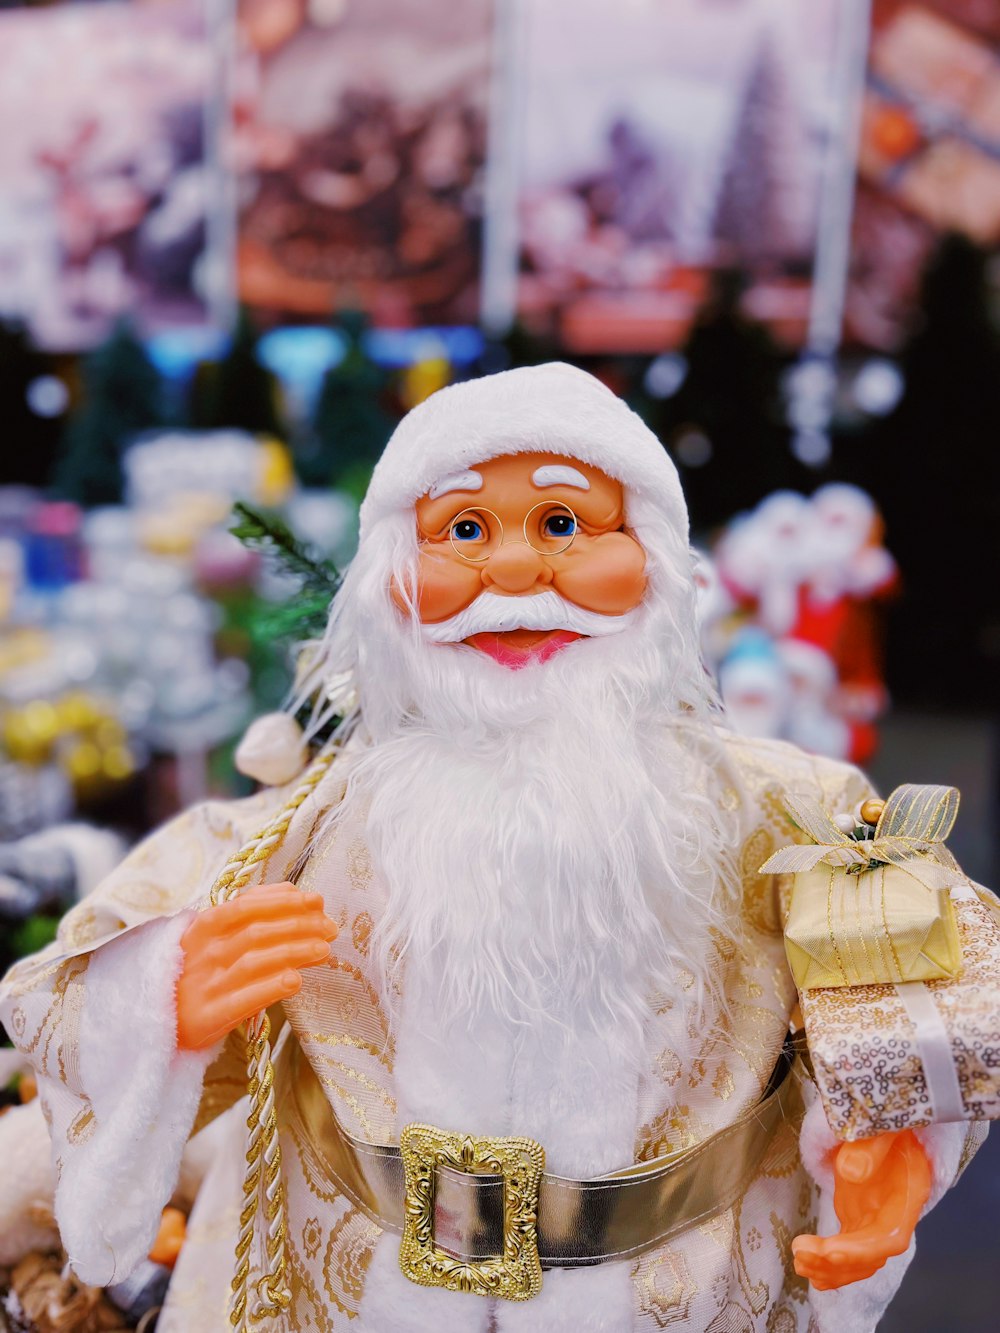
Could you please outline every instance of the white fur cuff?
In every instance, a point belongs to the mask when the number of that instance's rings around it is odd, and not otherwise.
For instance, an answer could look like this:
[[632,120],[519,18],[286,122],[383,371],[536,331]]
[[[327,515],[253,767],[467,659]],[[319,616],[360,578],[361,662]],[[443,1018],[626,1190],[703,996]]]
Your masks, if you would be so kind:
[[190,911],[142,925],[101,947],[92,955],[87,972],[79,1049],[81,1084],[93,1110],[92,1129],[76,1145],[58,1145],[63,1159],[56,1195],[56,1214],[71,1266],[84,1281],[98,1286],[122,1280],[147,1253],[157,1234],[162,1210],[174,1189],[182,1153],[197,1112],[205,1070],[219,1049],[185,1053],[177,1051],[175,990],[182,960],[179,940],[194,914]]
[[[931,1193],[924,1214],[935,1205],[955,1180],[968,1127],[965,1122],[935,1124],[919,1128],[915,1132],[929,1159],[932,1169]],[[841,1142],[830,1129],[818,1096],[810,1106],[803,1122],[800,1140],[800,1149],[803,1163],[810,1175],[824,1192],[833,1191],[834,1181],[832,1153]]]
[[[842,1333],[847,1328],[853,1333],[872,1333],[899,1286],[915,1252],[915,1240],[911,1242],[905,1253],[891,1258],[869,1278],[832,1291],[818,1291],[810,1286],[809,1299],[820,1333]],[[835,1235],[840,1226],[833,1205],[834,1190],[833,1151],[840,1142],[829,1128],[820,1098],[815,1096],[804,1119],[800,1140],[800,1151],[805,1168],[820,1187],[817,1231],[821,1235]],[[967,1129],[966,1123],[941,1123],[918,1129],[916,1133],[929,1158],[932,1168],[932,1187],[924,1214],[938,1201],[955,1179]]]
[[800,1134],[800,1151],[803,1163],[808,1173],[824,1192],[834,1190],[834,1176],[832,1154],[840,1142],[829,1127],[820,1098],[816,1095],[806,1111]]

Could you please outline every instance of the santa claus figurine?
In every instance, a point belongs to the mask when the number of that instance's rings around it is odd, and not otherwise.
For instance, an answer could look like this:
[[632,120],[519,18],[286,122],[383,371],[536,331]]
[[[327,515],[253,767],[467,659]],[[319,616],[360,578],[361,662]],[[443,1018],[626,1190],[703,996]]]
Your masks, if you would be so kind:
[[793,491],[777,491],[763,500],[752,513],[738,516],[723,535],[716,552],[722,582],[738,606],[752,610],[754,622],[775,640],[794,631],[800,612],[802,589],[809,576],[812,554],[810,527],[812,517],[809,501]]
[[[435,394],[403,419],[375,471],[361,517],[361,540],[302,688],[314,702],[314,735],[339,715],[336,733],[285,786],[185,813],[135,850],[99,891],[65,918],[58,943],[8,974],[0,1007],[4,1025],[35,1066],[58,1162],[57,1219],[72,1268],[92,1284],[121,1280],[153,1245],[188,1136],[215,1117],[226,1116],[158,1325],[159,1333],[219,1333],[225,1327],[375,1333],[644,1333],[648,1330],[872,1330],[904,1274],[918,1217],[950,1184],[979,1139],[966,1124],[940,1124],[843,1145],[833,1137],[794,1044],[796,992],[783,949],[780,881],[757,870],[789,833],[779,796],[788,787],[844,813],[872,794],[856,769],[724,731],[698,648],[687,516],[675,469],[653,433],[599,381],[567,365],[547,364],[457,385]],[[245,1021],[250,1020],[250,1103],[245,1077]]]
[[848,757],[859,764],[869,761],[877,748],[876,721],[887,705],[882,652],[884,603],[897,591],[898,574],[894,559],[881,543],[883,523],[872,499],[857,487],[839,483],[822,486],[811,499],[809,576],[801,592],[799,616],[793,637],[826,653],[835,664],[838,682],[836,709],[850,732]]

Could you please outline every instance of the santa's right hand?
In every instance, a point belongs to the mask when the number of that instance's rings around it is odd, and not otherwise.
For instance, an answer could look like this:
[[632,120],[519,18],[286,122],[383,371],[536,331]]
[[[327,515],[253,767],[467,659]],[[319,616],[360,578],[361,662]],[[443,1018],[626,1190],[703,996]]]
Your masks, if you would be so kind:
[[192,1051],[210,1046],[248,1018],[297,992],[301,986],[300,969],[328,961],[331,942],[339,932],[335,922],[324,913],[321,895],[303,893],[287,882],[253,887],[237,897],[199,913],[180,938],[183,960],[177,987],[177,1048]]

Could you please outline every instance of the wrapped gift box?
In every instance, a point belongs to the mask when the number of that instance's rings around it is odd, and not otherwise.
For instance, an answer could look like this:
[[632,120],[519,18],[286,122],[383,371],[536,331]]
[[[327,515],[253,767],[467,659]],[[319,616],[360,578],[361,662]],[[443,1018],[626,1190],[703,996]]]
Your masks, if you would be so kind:
[[800,1000],[815,1077],[829,1124],[836,1135],[846,1141],[947,1120],[1000,1118],[1000,903],[990,894],[964,883],[951,891],[962,957],[962,969],[958,978],[802,990]]
[[821,864],[816,869],[796,874],[790,911],[785,926],[786,954],[799,990],[877,983],[892,983],[954,978],[961,971],[961,956],[950,891],[926,886],[903,866],[879,865],[862,873],[851,873],[847,868]]

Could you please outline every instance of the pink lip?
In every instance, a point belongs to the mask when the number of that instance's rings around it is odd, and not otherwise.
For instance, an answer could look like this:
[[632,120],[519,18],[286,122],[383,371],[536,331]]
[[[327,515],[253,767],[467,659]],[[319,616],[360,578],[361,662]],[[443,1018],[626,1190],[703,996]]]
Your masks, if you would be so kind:
[[563,648],[583,637],[578,633],[564,630],[554,632],[547,638],[530,647],[518,648],[504,641],[496,633],[483,633],[472,636],[467,642],[478,650],[487,654],[499,664],[515,671],[536,663],[542,663],[548,660]]

